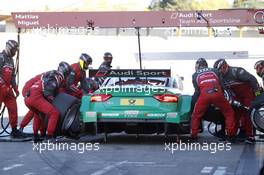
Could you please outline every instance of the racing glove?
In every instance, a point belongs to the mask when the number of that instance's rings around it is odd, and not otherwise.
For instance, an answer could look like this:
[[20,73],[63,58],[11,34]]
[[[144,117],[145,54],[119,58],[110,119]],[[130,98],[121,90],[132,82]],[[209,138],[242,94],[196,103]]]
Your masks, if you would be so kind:
[[256,97],[260,95],[261,95],[262,91],[263,93],[263,88],[260,86],[259,85],[257,89],[255,89],[254,93]]
[[256,97],[260,95],[262,93],[260,91],[256,91],[255,94]]

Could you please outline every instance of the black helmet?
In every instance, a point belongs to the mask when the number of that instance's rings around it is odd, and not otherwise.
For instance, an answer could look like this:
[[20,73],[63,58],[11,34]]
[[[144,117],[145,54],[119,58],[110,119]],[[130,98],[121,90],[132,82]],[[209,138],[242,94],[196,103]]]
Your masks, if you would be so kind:
[[111,66],[112,61],[113,57],[111,53],[109,52],[107,52],[105,53],[103,59],[104,57],[104,63],[109,66]]
[[228,63],[224,60],[226,59],[218,59],[214,64],[213,68],[214,67],[216,69],[220,70],[223,65],[227,64]]
[[62,75],[63,75],[64,80],[69,74],[71,70],[71,66],[66,62],[62,61],[61,63],[60,61],[58,68],[58,72]]
[[8,40],[6,43],[6,47],[5,52],[8,56],[12,57],[15,56],[16,53],[18,49],[18,43],[14,40]]
[[195,65],[195,69],[196,71],[202,68],[207,68],[208,66],[207,62],[204,58],[200,58],[196,61]]
[[89,54],[83,53],[82,53],[80,57],[80,63],[79,61],[81,69],[86,70],[87,70],[89,65],[92,64],[92,60],[91,56],[87,55]]
[[254,66],[254,69],[257,69],[258,66],[264,66],[264,60],[260,60],[256,62]]
[[113,58],[112,54],[110,52],[106,52],[105,54],[104,52],[104,59],[107,58]]
[[260,60],[256,62],[254,66],[254,70],[255,69],[258,76],[262,77],[264,74],[264,60]]
[[214,66],[212,66],[220,72],[220,73],[225,74],[227,72],[228,66],[228,65],[225,59],[218,59],[214,64]]

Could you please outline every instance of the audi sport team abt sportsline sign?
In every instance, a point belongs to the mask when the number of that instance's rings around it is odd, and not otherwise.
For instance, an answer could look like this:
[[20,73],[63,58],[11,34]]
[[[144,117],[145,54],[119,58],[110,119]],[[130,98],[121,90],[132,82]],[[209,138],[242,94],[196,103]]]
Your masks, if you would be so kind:
[[97,69],[92,69],[94,70],[89,70],[89,77],[170,77],[171,75],[171,71],[167,69],[160,70],[154,69],[156,70],[152,70],[148,69],[146,70],[132,69],[134,70],[128,69],[114,69],[107,71],[100,71]]
[[222,26],[264,26],[264,9],[244,10],[233,10],[226,10],[204,11],[200,12],[209,23],[207,23],[204,19],[198,20],[198,11],[174,11],[160,12],[156,11],[146,12],[80,12],[13,12],[12,15],[14,21],[17,28],[42,28],[75,27],[96,27],[109,28],[113,27],[116,28],[120,27],[122,28],[145,27],[180,27],[178,26],[187,27],[207,27],[208,25],[213,27]]

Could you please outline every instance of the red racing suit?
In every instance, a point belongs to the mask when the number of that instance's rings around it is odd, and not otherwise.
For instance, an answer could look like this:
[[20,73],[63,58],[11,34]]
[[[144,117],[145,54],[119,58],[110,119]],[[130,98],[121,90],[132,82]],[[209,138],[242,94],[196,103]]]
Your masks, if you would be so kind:
[[[235,96],[235,100],[239,101],[240,102],[244,105],[246,106],[250,106],[255,97],[254,93],[258,91],[260,88],[256,78],[251,74],[244,69],[239,67],[230,67],[230,65],[227,72],[224,76],[223,74],[224,83],[227,88],[231,89]],[[236,128],[241,127],[245,132],[248,137],[252,137],[253,135],[253,129],[251,121],[248,112],[243,109],[235,109]]]
[[15,78],[15,70],[13,58],[7,56],[4,51],[0,54],[0,106],[1,106],[3,102],[7,108],[9,117],[9,122],[13,130],[17,127],[17,121],[18,117],[17,110],[17,105],[16,98],[14,94],[13,90],[18,94],[19,94],[18,89]]
[[[40,80],[36,82],[29,88],[29,92],[25,98],[25,103],[28,108],[36,114],[40,113],[46,115],[48,118],[47,136],[53,136],[56,128],[57,122],[59,118],[59,113],[57,110],[51,103],[56,95],[63,79],[61,75],[56,71],[50,71],[45,73]],[[38,115],[34,115],[34,122],[35,126],[33,126],[34,135],[35,134],[37,134],[37,129],[41,128],[41,123],[40,116]],[[35,123],[35,116],[37,117]]]
[[[85,93],[89,93],[90,87],[86,79],[86,72],[83,70],[81,68],[79,64],[80,63],[75,63],[71,65],[71,71],[69,75],[66,80],[66,81],[63,82],[61,88],[60,87],[60,92],[64,92],[74,96],[80,99],[81,98],[83,94],[82,90],[86,91],[85,92]],[[80,82],[81,89],[79,88],[78,87],[78,83]]]
[[[32,85],[36,82],[40,80],[41,80],[41,78],[43,74],[40,74],[32,78],[28,81],[25,84],[22,90],[22,95],[25,99],[26,96],[28,96],[29,91]],[[24,117],[20,124],[20,128],[23,128],[28,125],[28,123],[32,120],[33,116],[36,121],[37,119],[39,122],[38,118],[39,118],[38,114],[36,114],[32,111],[30,109]],[[33,123],[33,130],[37,130],[36,129],[36,127],[40,124],[36,123]],[[40,131],[43,136],[44,129],[42,124],[40,130]],[[34,116],[34,115],[38,115],[36,116],[34,117]],[[35,126],[35,129],[34,128]]]
[[197,95],[198,99],[194,107],[194,110],[192,114],[191,128],[192,132],[191,131],[192,137],[197,137],[199,131],[199,127],[202,117],[207,110],[209,106],[209,105],[213,105],[219,108],[223,114],[224,115],[227,134],[229,136],[234,136],[235,134],[235,127],[234,112],[232,108],[228,102],[225,98],[223,92],[223,86],[222,81],[217,70],[210,68],[202,68],[204,69],[200,69],[194,73],[192,77],[193,85],[195,89],[195,95]]

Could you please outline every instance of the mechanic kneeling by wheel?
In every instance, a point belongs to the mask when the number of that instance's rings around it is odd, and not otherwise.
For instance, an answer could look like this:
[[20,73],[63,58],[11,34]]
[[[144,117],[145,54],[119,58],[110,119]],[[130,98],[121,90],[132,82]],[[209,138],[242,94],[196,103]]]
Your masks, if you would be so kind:
[[[59,113],[57,109],[52,105],[52,102],[57,94],[62,82],[69,75],[71,68],[69,64],[65,62],[61,62],[59,65],[58,70],[49,71],[42,76],[41,80],[40,80],[36,82],[30,87],[24,100],[26,105],[29,109],[35,113],[34,117],[34,121],[39,121],[39,117],[41,117],[37,114],[41,113],[47,116],[48,118],[47,135],[47,139],[52,139],[56,136],[54,134],[57,124],[57,122],[59,118]],[[33,140],[35,142],[39,141],[38,130],[40,122],[34,122],[35,126],[33,126],[33,131],[34,135]]]
[[195,72],[192,77],[192,80],[195,91],[194,95],[199,97],[194,107],[194,110],[192,114],[191,127],[191,139],[195,141],[197,137],[199,130],[200,121],[210,105],[215,105],[213,106],[218,107],[223,114],[225,119],[225,123],[227,135],[227,141],[233,142],[235,134],[235,125],[234,112],[232,108],[228,102],[225,98],[223,92],[223,84],[221,79],[217,70],[212,68],[208,68],[208,64],[204,58],[201,58],[196,61],[195,68]]
[[[92,88],[93,90],[92,84],[87,81],[85,72],[88,68],[88,66],[92,63],[92,59],[88,54],[82,53],[84,54],[81,54],[79,63],[72,64],[71,67],[71,72],[69,75],[66,80],[64,80],[59,90],[61,92],[63,92],[76,97],[77,98],[81,99],[82,95],[82,89],[87,93],[89,93]],[[37,81],[38,81],[42,78],[41,77],[49,75],[51,73],[45,72],[34,77],[28,81],[27,81],[22,90],[22,94],[24,98],[25,97],[26,93],[31,86]],[[20,131],[23,131],[23,128],[29,124],[35,114],[32,111],[28,111],[26,115],[24,117],[20,124]],[[80,90],[77,86],[80,81],[81,86]],[[42,131],[43,129],[40,130],[42,136],[43,135]]]
[[[224,81],[225,86],[233,92],[235,96],[235,100],[239,101],[241,103],[246,106],[250,106],[252,102],[255,98],[256,96],[260,95],[260,88],[256,78],[251,74],[244,69],[240,67],[230,67],[224,59],[218,59],[214,64],[214,68],[215,68],[222,74]],[[251,122],[250,117],[247,110],[238,108],[237,109],[235,109],[236,130],[240,127],[241,127],[239,136],[242,137],[244,132],[246,137],[245,142],[251,144],[255,142],[252,123]]]

